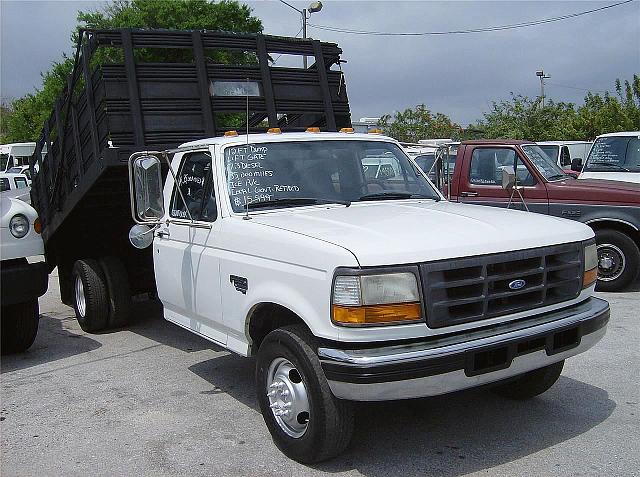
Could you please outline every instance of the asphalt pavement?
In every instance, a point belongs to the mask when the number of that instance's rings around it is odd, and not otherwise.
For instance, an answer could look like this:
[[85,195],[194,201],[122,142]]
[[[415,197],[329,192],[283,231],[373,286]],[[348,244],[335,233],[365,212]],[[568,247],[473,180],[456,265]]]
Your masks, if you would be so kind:
[[41,318],[38,338],[25,354],[3,357],[1,364],[0,469],[1,476],[106,476],[151,475],[270,476],[275,475],[454,476],[471,475],[512,476],[588,475],[632,476],[640,473],[640,286],[631,292],[598,294],[611,302],[612,316],[606,337],[587,353],[568,360],[557,384],[540,397],[520,403],[502,399],[485,390],[475,390],[427,399],[358,405],[356,429],[350,449],[334,460],[309,467],[289,460],[276,449],[259,413],[253,383],[254,360],[236,356],[162,319],[160,308],[150,303],[136,304],[134,322],[125,329],[99,334],[85,334],[78,326],[72,309],[60,304],[56,279],[51,279],[49,292],[40,299]]

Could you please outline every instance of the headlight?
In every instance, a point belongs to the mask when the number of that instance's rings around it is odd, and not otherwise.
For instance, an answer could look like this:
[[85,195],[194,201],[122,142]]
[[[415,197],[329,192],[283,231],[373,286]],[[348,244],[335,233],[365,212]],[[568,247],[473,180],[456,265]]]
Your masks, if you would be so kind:
[[597,251],[597,247],[595,243],[592,243],[585,246],[584,251],[584,262],[583,289],[588,287],[595,283],[597,279],[597,271],[598,262]]
[[12,235],[17,238],[22,238],[28,233],[29,229],[29,224],[28,219],[23,215],[19,214],[12,217],[9,224],[9,227]]
[[332,307],[332,318],[335,323],[345,325],[364,325],[413,322],[422,320],[420,297],[416,275],[410,272],[362,275],[337,275],[334,281]]

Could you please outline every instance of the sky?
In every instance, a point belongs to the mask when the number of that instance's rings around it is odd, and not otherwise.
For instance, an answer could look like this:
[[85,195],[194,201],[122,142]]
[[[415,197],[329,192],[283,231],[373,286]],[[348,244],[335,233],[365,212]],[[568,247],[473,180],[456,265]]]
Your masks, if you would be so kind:
[[[633,74],[640,74],[640,1],[564,21],[514,30],[476,34],[402,37],[355,35],[319,30],[313,24],[367,31],[402,32],[444,31],[512,24],[584,11],[612,4],[617,1],[473,1],[348,1],[326,0],[321,11],[310,15],[308,37],[339,43],[347,63],[342,66],[345,73],[353,120],[363,117],[375,117],[424,103],[431,111],[444,113],[463,126],[474,122],[490,109],[492,101],[508,99],[511,92],[532,97],[540,95],[540,83],[535,71],[542,69],[550,76],[545,87],[546,97],[580,104],[587,91],[613,91],[615,78],[630,79]],[[76,23],[77,10],[100,10],[105,1],[46,1],[0,0],[1,53],[0,60],[0,91],[3,101],[32,92],[40,85],[40,72],[45,71],[64,53],[72,54],[70,33]],[[300,14],[277,0],[246,1],[262,21],[265,34],[292,36],[299,32],[301,25]],[[290,1],[298,9],[305,8],[310,2]],[[288,57],[277,61],[286,66]]]

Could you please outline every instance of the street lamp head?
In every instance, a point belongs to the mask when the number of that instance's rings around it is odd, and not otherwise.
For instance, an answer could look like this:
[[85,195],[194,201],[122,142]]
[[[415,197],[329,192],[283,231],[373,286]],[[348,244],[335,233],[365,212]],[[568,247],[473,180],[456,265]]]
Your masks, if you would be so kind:
[[311,13],[319,12],[321,10],[323,6],[322,2],[318,1],[314,2],[312,2],[307,9],[308,12]]
[[538,71],[536,71],[536,76],[540,77],[544,76],[544,71],[542,70]]

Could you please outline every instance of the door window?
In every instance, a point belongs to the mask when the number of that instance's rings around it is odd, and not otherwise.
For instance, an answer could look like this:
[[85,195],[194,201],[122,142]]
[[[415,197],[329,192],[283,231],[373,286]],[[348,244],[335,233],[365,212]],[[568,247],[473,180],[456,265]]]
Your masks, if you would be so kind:
[[[211,155],[207,152],[196,152],[184,156],[177,177],[177,182],[174,188],[171,204],[170,216],[176,218],[189,219],[189,215],[196,221],[214,222],[217,217],[217,210],[213,180]],[[179,188],[186,202],[186,205],[177,189]]]
[[23,189],[28,187],[27,180],[23,177],[17,177],[13,179],[17,189]]
[[10,183],[8,178],[0,178],[0,191],[2,191],[2,192],[10,190]]
[[563,146],[561,150],[560,162],[561,166],[570,166],[571,164],[571,158],[569,149],[567,146]]
[[522,161],[517,160],[517,167],[514,166],[517,156],[515,150],[507,148],[475,148],[472,154],[470,176],[470,183],[480,185],[497,185],[502,186],[502,168],[509,166],[513,167],[517,174],[517,180],[519,185],[530,186],[535,184],[535,179]]

